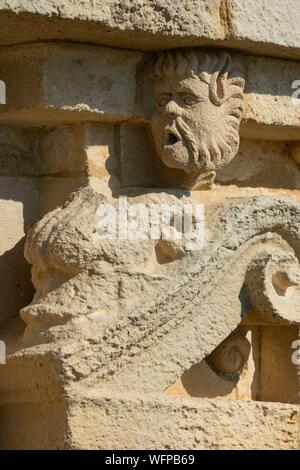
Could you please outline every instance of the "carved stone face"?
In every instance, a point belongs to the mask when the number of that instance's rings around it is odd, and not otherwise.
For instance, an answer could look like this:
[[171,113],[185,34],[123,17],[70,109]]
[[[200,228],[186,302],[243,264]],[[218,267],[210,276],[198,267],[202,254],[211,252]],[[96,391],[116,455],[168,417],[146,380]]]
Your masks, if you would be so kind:
[[200,154],[199,151],[202,142],[215,131],[214,121],[217,119],[215,107],[211,102],[209,98],[209,90],[208,85],[200,81],[198,77],[193,78],[191,77],[179,80],[178,78],[161,80],[155,84],[155,92],[156,110],[152,120],[152,129],[157,151],[161,159],[168,167],[177,168],[189,171],[205,170],[208,165],[205,156]]
[[160,54],[154,67],[154,89],[155,109],[151,121],[151,128],[158,155],[165,165],[171,168],[181,169],[192,175],[202,175],[215,174],[216,169],[223,167],[236,155],[239,144],[239,129],[242,113],[243,88],[244,82],[242,78],[236,76],[230,77],[231,57],[225,52],[208,54],[194,50],[164,52]]

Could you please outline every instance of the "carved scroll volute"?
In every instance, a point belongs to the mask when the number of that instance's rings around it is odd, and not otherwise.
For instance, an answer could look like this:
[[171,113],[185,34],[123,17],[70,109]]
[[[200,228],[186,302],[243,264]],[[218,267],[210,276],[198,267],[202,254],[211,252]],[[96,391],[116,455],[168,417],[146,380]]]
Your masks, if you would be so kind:
[[278,252],[269,255],[265,254],[261,255],[254,259],[250,266],[246,275],[245,284],[246,295],[251,307],[262,321],[269,323],[282,324],[300,323],[300,269],[299,262],[293,254],[283,254]]
[[206,361],[211,368],[218,374],[233,378],[237,378],[247,362],[251,349],[251,344],[246,336],[247,330],[243,330],[243,327],[236,330],[217,347],[210,355],[206,357]]

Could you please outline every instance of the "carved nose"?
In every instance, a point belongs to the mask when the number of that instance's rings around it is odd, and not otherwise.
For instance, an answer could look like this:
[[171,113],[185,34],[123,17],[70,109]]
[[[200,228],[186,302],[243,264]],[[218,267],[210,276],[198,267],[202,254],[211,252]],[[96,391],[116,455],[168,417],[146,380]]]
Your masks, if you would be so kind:
[[180,108],[174,100],[170,100],[172,101],[169,101],[165,108],[165,112],[168,114],[173,116],[177,116],[181,114],[181,110]]

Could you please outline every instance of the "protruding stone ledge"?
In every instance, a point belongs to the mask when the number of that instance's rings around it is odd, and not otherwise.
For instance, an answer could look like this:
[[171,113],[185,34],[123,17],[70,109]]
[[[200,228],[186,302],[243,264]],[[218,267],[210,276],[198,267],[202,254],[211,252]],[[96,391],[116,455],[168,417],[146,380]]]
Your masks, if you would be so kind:
[[52,125],[56,122],[63,122],[85,120],[108,120],[117,121],[136,117],[140,114],[136,104],[136,71],[142,57],[141,53],[131,51],[76,45],[50,45],[36,44],[29,46],[23,46],[9,49],[3,48],[0,52],[0,69],[1,79],[5,81],[7,92],[7,105],[0,106],[0,121],[6,121],[23,125]]
[[[162,397],[150,400],[138,399],[134,396],[110,398],[101,396],[95,392],[89,397],[77,397],[71,401],[69,422],[72,427],[70,435],[70,447],[74,449],[84,448],[104,449],[108,447],[128,449],[158,449],[177,449],[180,441],[182,448],[203,449],[230,449],[234,439],[236,449],[297,449],[297,440],[298,414],[296,405],[287,405],[279,403],[255,402],[243,402],[220,400],[174,399]],[[88,415],[88,419],[83,438],[82,424]],[[156,429],[151,435],[144,429]],[[249,432],[249,428],[255,428],[255,432]],[[183,418],[185,423],[184,427],[181,425]]]
[[234,47],[264,55],[270,55],[274,56],[298,59],[300,58],[300,4],[298,0],[260,0],[256,1],[242,0],[227,0],[227,14],[229,30],[229,44],[233,43]]
[[[52,127],[68,123],[86,121],[98,121],[121,122],[130,120],[143,122],[148,119],[141,97],[141,87],[142,65],[145,55],[140,52],[94,46],[41,44],[0,49],[0,78],[6,82],[7,94],[7,105],[0,106],[0,124],[9,125]],[[300,104],[291,98],[295,90],[291,85],[300,78],[300,62],[266,58],[238,54],[245,70],[245,108],[241,131],[242,137],[272,140],[300,140]],[[146,88],[145,99],[152,103],[151,92]]]
[[64,41],[81,42],[143,50],[193,46],[214,45],[240,49],[257,54],[291,58],[300,58],[300,37],[299,33],[300,11],[298,0],[291,0],[284,2],[277,0],[260,0],[254,3],[247,0],[187,0],[183,3],[179,0],[109,0],[83,0],[76,4],[71,0],[58,0],[35,2],[28,0],[0,0],[0,45],[9,45],[37,41]]
[[0,0],[0,44],[8,45],[40,40],[66,40],[76,42],[82,42],[137,49],[146,49],[172,47],[176,47],[180,45],[203,45],[215,40],[222,40],[226,37],[220,14],[221,0],[191,0],[185,1],[183,6],[181,1],[165,0],[146,1],[142,0],[85,0],[75,3],[71,0],[58,0],[35,2],[28,0],[22,1]]
[[300,62],[247,56],[246,63],[245,107],[244,118],[242,123],[241,134],[246,137],[253,138],[260,138],[272,140],[300,140],[300,100],[293,99],[293,95],[295,90],[292,85],[296,80],[300,80]]

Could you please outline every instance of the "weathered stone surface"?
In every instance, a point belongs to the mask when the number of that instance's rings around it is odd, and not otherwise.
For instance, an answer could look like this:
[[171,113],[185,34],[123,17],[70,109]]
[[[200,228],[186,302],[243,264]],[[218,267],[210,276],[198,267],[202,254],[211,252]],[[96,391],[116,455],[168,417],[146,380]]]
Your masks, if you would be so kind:
[[299,142],[292,142],[290,145],[290,150],[292,159],[293,159],[299,167],[300,164],[300,146]]
[[275,60],[270,58],[248,57],[246,85],[244,98],[245,102],[245,110],[242,128],[242,134],[254,138],[263,138],[273,140],[293,139],[298,140],[300,135],[300,103],[292,99],[292,95],[294,91],[292,87],[293,82],[297,80],[300,74],[299,66],[299,62]]
[[153,65],[154,79],[154,108],[151,118],[151,128],[157,154],[163,163],[169,168],[173,168],[185,175],[186,182],[182,182],[182,187],[193,188],[197,189],[213,185],[217,170],[227,165],[236,155],[239,145],[239,128],[243,113],[243,92],[245,82],[241,73],[235,68],[237,64],[227,51],[217,52],[209,54],[193,49],[185,49],[184,51],[166,52],[158,54]]
[[[270,325],[260,326],[256,324],[248,328],[244,325],[240,326],[227,338],[207,357],[184,372],[182,376],[166,389],[165,393],[169,396],[178,397],[216,398],[234,400],[248,400],[299,404],[299,381],[297,367],[287,367],[291,356],[290,345],[299,338],[299,331],[297,326],[270,327]],[[256,364],[260,359],[261,365]]]
[[300,6],[298,0],[290,0],[282,2],[281,0],[260,0],[257,2],[252,2],[248,0],[229,0],[227,3],[228,8],[230,31],[230,36],[238,40],[243,48],[256,48],[266,55],[270,53],[280,54],[282,49],[289,49],[291,57],[299,58],[300,46],[300,36],[299,32],[300,16]]
[[283,142],[255,140],[242,138],[238,154],[229,165],[222,169],[217,174],[217,183],[222,184],[236,184],[243,187],[287,188],[300,189],[300,176],[299,169],[291,157],[291,152],[287,143]]
[[[231,441],[235,442],[235,449],[298,449],[297,429],[298,407],[290,405],[248,402],[213,400],[160,399],[151,401],[129,397],[125,400],[121,398],[109,400],[100,397],[94,396],[73,402],[71,406],[71,423],[73,427],[70,444],[71,448],[81,448],[104,449],[109,448],[120,449],[205,449],[209,450],[226,449],[232,449]],[[84,430],[81,424],[88,415],[88,425]]]
[[63,204],[70,194],[79,189],[83,186],[87,184],[88,179],[86,177],[78,175],[79,176],[44,176],[40,178],[38,182],[39,198],[39,212],[41,216],[53,210],[58,206]]
[[244,49],[255,53],[293,58],[300,58],[300,41],[298,31],[300,12],[297,0],[288,1],[283,6],[280,0],[260,0],[257,5],[245,0],[231,0],[227,2],[220,0],[188,0],[184,1],[158,0],[151,2],[144,0],[124,1],[116,0],[85,0],[76,5],[70,0],[53,0],[46,2],[33,2],[29,0],[0,0],[0,44],[5,45],[36,41],[61,40],[90,43],[136,49],[159,49],[190,46],[223,45]]
[[40,135],[40,164],[39,173],[45,176],[66,176],[70,177],[83,176],[93,176],[103,180],[107,183],[117,172],[117,165],[115,151],[115,146],[117,130],[112,124],[106,123],[84,123],[57,127],[49,131],[42,132]]
[[[49,436],[54,421],[46,422],[45,432],[36,440],[24,439],[25,428],[22,424],[17,434],[9,433],[6,438],[10,446],[30,448],[36,446],[46,448],[54,446],[72,448],[105,448],[108,440],[117,435],[111,443],[112,448],[151,448],[178,447],[177,419],[181,422],[184,411],[184,427],[189,426],[188,409],[201,409],[202,431],[195,439],[188,431],[185,442],[189,448],[232,448],[232,436],[228,419],[240,427],[239,438],[234,440],[234,448],[297,448],[297,407],[282,404],[210,401],[176,401],[162,396],[165,389],[190,366],[207,356],[234,329],[243,316],[241,291],[247,273],[253,261],[265,256],[267,261],[283,257],[287,268],[298,265],[295,254],[299,255],[299,206],[286,199],[264,198],[239,199],[211,208],[206,215],[209,225],[205,249],[162,264],[151,262],[151,242],[129,243],[100,242],[94,237],[92,216],[102,196],[85,188],[60,210],[50,213],[32,230],[28,239],[26,252],[34,266],[33,277],[37,291],[34,302],[21,312],[28,328],[19,346],[32,344],[25,354],[22,349],[9,356],[9,367],[13,370],[26,370],[26,375],[9,373],[9,368],[1,373],[2,401],[8,430],[10,421],[26,417],[27,407],[12,408],[11,414],[5,397],[22,385],[27,397],[43,397],[38,416],[48,416],[49,410],[45,396],[56,396],[61,385],[71,392],[73,385],[76,396],[62,416],[68,416],[70,440],[66,440],[57,432],[54,442]],[[99,429],[100,440],[92,438],[87,423],[81,416],[82,407],[93,416],[91,429]],[[160,430],[158,434],[143,431],[152,419],[156,419],[160,413]],[[288,294],[274,291],[280,301],[288,305],[294,297],[293,282]],[[282,344],[277,345],[275,358],[280,353],[283,368],[291,361],[286,350],[281,354]],[[274,384],[269,374],[265,383],[261,375],[262,397]],[[35,361],[43,365],[39,380],[40,384],[36,392]],[[297,324],[300,318],[299,303],[295,302],[291,320]],[[77,392],[88,387],[92,395],[82,403]],[[211,406],[225,427],[216,428]],[[170,423],[170,412],[175,426],[164,426],[164,415]],[[142,288],[145,297],[139,299],[132,294]],[[145,398],[141,407],[141,396],[155,396],[154,402]],[[161,200],[162,194],[151,195],[152,201]],[[164,201],[173,201],[175,197],[165,193]],[[38,423],[33,413],[32,420],[34,429],[38,429]],[[271,277],[267,265],[260,270]],[[263,349],[271,347],[266,336]],[[110,412],[103,410],[102,396]],[[127,416],[123,429],[119,418]],[[281,273],[289,271],[278,264]],[[269,367],[266,355],[263,368]],[[105,423],[108,415],[112,428]],[[134,445],[129,435],[139,443]],[[140,195],[134,202],[144,200]],[[65,426],[65,418],[58,426]],[[49,391],[44,396],[43,387]],[[216,436],[222,435],[216,444]]]
[[[7,104],[0,104],[0,219],[0,300],[0,448],[176,449],[182,446],[192,449],[294,449],[299,447],[299,418],[300,232],[299,105],[300,97],[299,62],[278,57],[300,58],[297,34],[285,25],[294,25],[298,14],[291,3],[284,11],[278,2],[260,1],[256,12],[249,2],[202,0],[181,2],[96,0],[39,2],[0,0],[0,40],[17,44],[0,47],[0,80],[5,80]],[[35,292],[33,298],[29,275],[29,264]],[[27,265],[22,254],[24,236]],[[57,43],[60,38],[74,43]],[[277,22],[281,10],[283,23]]]
[[136,116],[138,112],[136,105],[136,83],[135,78],[138,64],[141,59],[141,54],[136,52],[103,48],[78,46],[42,45],[16,47],[9,51],[5,50],[0,51],[1,73],[1,79],[6,82],[7,90],[7,105],[3,105],[0,109],[0,121],[27,122],[32,125],[51,124],[61,121],[97,119],[120,120]]
[[70,0],[55,0],[43,2],[1,0],[0,7],[1,32],[0,43],[7,44],[54,39],[103,44],[113,46],[137,49],[137,48],[170,47],[184,43],[187,45],[197,43],[204,45],[211,40],[224,39],[224,30],[219,10],[221,4],[221,0],[189,0],[182,2],[167,0],[157,0],[150,2],[143,0],[126,1],[118,0],[85,0],[77,4]]
[[[261,368],[262,385],[259,396],[259,400],[268,401],[284,402],[286,394],[285,384],[288,384],[289,394],[289,401],[299,405],[299,368],[295,368],[285,367],[290,359],[290,346],[295,341],[299,339],[299,329],[286,327],[282,329],[265,327],[262,329],[261,344],[263,354]],[[300,447],[300,443],[298,440],[298,448]]]
[[[111,240],[98,240],[94,234],[94,214],[103,197],[84,188],[64,209],[48,214],[46,220],[36,226],[28,239],[26,251],[27,257],[34,266],[34,281],[37,292],[33,304],[22,310],[22,317],[28,325],[26,341],[37,340],[37,330],[45,321],[49,326],[74,320],[75,331],[79,320],[81,333],[91,340],[90,363],[83,374],[81,360],[72,355],[73,371],[78,367],[77,376],[93,381],[117,371],[115,380],[119,387],[126,382],[126,389],[164,390],[178,375],[212,351],[237,325],[241,318],[240,292],[252,261],[266,254],[275,261],[278,256],[283,256],[287,265],[299,269],[293,252],[283,239],[290,240],[294,249],[298,252],[299,223],[298,206],[288,201],[265,197],[240,200],[212,209],[214,215],[207,213],[210,226],[206,241],[206,249],[189,255],[183,248],[181,257],[177,258],[175,246],[170,245],[170,261],[163,264],[152,258],[153,241],[119,241],[117,245]],[[104,335],[106,339],[101,352],[92,351],[97,343],[93,335]],[[51,337],[56,334],[56,329],[45,331],[41,328],[41,340]],[[136,298],[131,294],[137,289],[143,289],[147,299]],[[97,321],[99,330],[93,334],[89,328],[92,320]],[[163,199],[161,194],[153,194],[150,200],[148,193],[148,203]],[[260,236],[262,226],[266,232],[276,231],[278,235]],[[298,306],[292,313],[294,323],[299,321]],[[163,246],[163,241],[158,241],[156,248],[156,257]],[[174,202],[174,196],[164,194],[164,201]],[[143,341],[146,330],[156,331],[155,338],[148,334]],[[297,293],[289,290],[290,303]],[[156,288],[164,294],[157,300]],[[226,303],[221,302],[226,292],[228,297]],[[133,202],[147,201],[141,196]],[[198,313],[201,304],[205,317]],[[94,366],[97,378],[93,379],[92,370]],[[57,329],[58,336],[64,333],[62,329]],[[83,294],[79,297],[73,294],[79,291]],[[64,299],[62,308],[57,302]],[[189,347],[183,339],[188,337]],[[110,332],[107,337],[105,331],[107,327]],[[164,335],[163,346],[159,343]],[[286,296],[279,301],[288,301]],[[215,292],[212,298],[208,292]],[[112,266],[106,264],[109,259]],[[228,284],[230,278],[230,296]]]
[[[216,172],[216,186],[221,190],[223,185],[236,185],[240,187],[261,188],[281,188],[300,189],[300,176],[297,158],[299,145],[295,142],[289,146],[286,142],[266,141],[254,139],[248,139],[242,137],[237,155],[230,163]],[[120,127],[119,149],[120,153],[120,177],[123,186],[128,187],[132,186],[147,187],[178,187],[180,180],[178,171],[165,167],[157,156],[148,129],[142,124],[123,123]]]
[[[0,52],[1,78],[7,83],[7,105],[0,106],[0,122],[11,125],[44,126],[63,125],[70,122],[89,121],[117,121],[130,120],[149,121],[148,109],[153,100],[151,91],[152,83],[147,83],[146,89],[142,94],[143,56],[140,52],[73,45],[34,45],[16,47],[9,50],[4,49]],[[244,76],[246,85],[244,97],[245,102],[241,133],[244,137],[279,140],[299,139],[300,113],[300,106],[292,97],[293,90],[292,83],[300,77],[300,67],[297,62],[231,54],[233,61],[244,64]]]
[[[200,449],[213,450],[232,449],[232,442],[235,441],[235,449],[294,450],[298,449],[297,430],[298,408],[292,405],[216,400],[183,400],[164,398],[151,400],[144,398],[127,397],[126,400],[119,397],[112,398],[104,397],[92,391],[89,395],[70,398],[70,407],[68,419],[65,403],[60,400],[49,402],[42,401],[37,403],[1,406],[1,412],[8,432],[1,436],[1,448],[22,449],[151,449],[189,449],[193,450]],[[34,431],[35,439],[32,439],[32,427]],[[63,435],[69,436],[65,442]],[[15,428],[14,422],[20,424]]]
[[36,176],[40,170],[39,159],[37,150],[38,140],[38,134],[33,132],[28,132],[18,129],[4,127],[0,127],[0,174],[4,176]]
[[38,218],[38,189],[36,181],[32,178],[12,176],[0,176],[0,183],[0,291],[0,324],[2,327],[4,323],[17,316],[20,308],[32,300],[33,290],[30,279],[30,269],[24,258],[23,252],[24,248],[24,238],[30,226],[34,224]]

